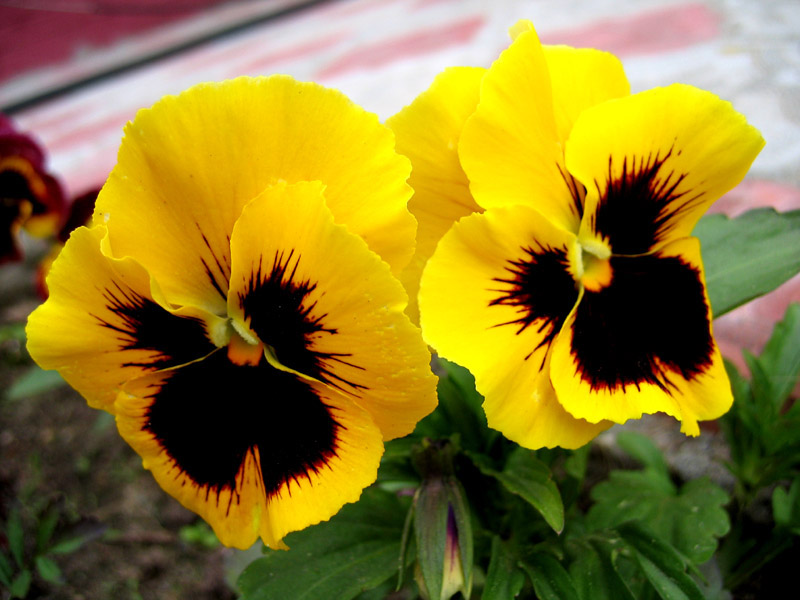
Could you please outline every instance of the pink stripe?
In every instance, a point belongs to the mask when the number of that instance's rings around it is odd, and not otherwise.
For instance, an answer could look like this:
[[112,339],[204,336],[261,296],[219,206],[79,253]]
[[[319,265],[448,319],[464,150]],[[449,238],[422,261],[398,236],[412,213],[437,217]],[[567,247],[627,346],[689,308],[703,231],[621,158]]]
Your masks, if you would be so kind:
[[600,21],[581,28],[546,33],[541,36],[542,42],[549,44],[564,44],[576,47],[589,47],[609,51],[619,56],[638,54],[656,53],[679,49],[712,39],[718,35],[720,20],[717,14],[703,4],[686,4],[686,5],[655,10],[630,17]]
[[763,180],[747,179],[714,203],[708,213],[723,213],[731,216],[735,216],[752,209],[762,207],[771,207],[781,212],[800,209],[800,188],[775,182]]
[[123,128],[127,121],[133,118],[137,109],[131,108],[115,113],[102,119],[88,123],[84,126],[61,132],[47,141],[47,149],[52,152],[70,149],[84,143],[91,143],[113,131],[118,131],[120,141],[122,137]]
[[340,31],[336,33],[315,39],[310,42],[283,49],[254,58],[245,63],[233,66],[226,74],[230,77],[245,74],[267,74],[270,66],[282,61],[293,61],[313,54],[317,52],[327,50],[335,44],[353,35],[350,31]]
[[361,46],[348,52],[321,69],[315,76],[319,79],[336,76],[351,70],[380,67],[398,60],[443,49],[452,46],[468,43],[486,20],[483,16],[473,16],[458,22],[405,35],[373,44]]

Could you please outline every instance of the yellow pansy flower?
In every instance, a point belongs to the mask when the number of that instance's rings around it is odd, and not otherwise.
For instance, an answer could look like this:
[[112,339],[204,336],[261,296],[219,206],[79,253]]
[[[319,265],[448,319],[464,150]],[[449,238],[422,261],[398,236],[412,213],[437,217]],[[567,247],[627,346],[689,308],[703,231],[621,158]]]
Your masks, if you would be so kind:
[[[470,369],[481,392],[489,425],[525,447],[579,447],[613,424],[661,411],[681,420],[684,433],[698,435],[698,421],[718,417],[729,408],[733,397],[711,329],[711,309],[707,299],[698,240],[687,236],[709,205],[741,180],[763,144],[763,139],[730,104],[707,92],[683,84],[631,95],[620,62],[610,54],[594,50],[542,46],[531,24],[525,20],[512,28],[513,43],[482,76],[469,83],[477,94],[475,107],[450,130],[458,145],[439,144],[440,152],[456,153],[461,169],[437,176],[442,182],[463,175],[472,199],[483,212],[445,209],[452,226],[440,222],[431,257],[416,257],[425,265],[419,296],[423,337],[443,356]],[[425,216],[452,205],[447,192],[438,193],[436,179],[428,176],[423,193],[425,211],[417,211],[421,232],[426,231]],[[423,135],[418,101],[391,120],[399,140]],[[421,157],[409,154],[415,169]]]
[[95,407],[114,413],[119,431],[165,490],[208,521],[224,544],[246,549],[259,537],[270,547],[284,547],[281,540],[288,533],[329,518],[375,480],[384,441],[410,433],[418,420],[435,408],[435,380],[428,366],[430,356],[418,330],[404,314],[408,298],[392,271],[399,273],[411,257],[416,222],[407,210],[409,163],[395,152],[392,132],[338,92],[281,75],[199,85],[140,112],[127,126],[115,169],[97,198],[92,224],[74,232],[48,274],[49,299],[30,316],[27,330],[31,355],[44,368],[55,369]]

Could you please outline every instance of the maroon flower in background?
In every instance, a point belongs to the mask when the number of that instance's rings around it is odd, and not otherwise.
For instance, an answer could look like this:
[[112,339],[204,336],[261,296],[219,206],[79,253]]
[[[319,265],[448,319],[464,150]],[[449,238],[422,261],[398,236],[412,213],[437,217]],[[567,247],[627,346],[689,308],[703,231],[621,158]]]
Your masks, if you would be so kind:
[[45,237],[56,234],[64,222],[66,205],[62,186],[44,167],[45,155],[40,146],[29,136],[19,132],[8,118],[0,113],[0,264],[21,259],[21,253],[16,239],[21,227],[35,237]]

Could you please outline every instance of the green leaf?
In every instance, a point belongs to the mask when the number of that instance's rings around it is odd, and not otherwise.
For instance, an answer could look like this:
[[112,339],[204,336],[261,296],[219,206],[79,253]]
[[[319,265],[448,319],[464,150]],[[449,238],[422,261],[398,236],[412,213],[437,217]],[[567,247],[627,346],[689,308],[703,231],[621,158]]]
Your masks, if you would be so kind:
[[569,570],[581,600],[636,600],[621,577],[614,565],[611,557],[618,549],[620,542],[618,537],[613,540],[590,539],[573,541],[569,546],[570,553],[573,557]]
[[631,431],[620,431],[617,437],[617,443],[623,450],[646,467],[664,475],[668,477],[668,467],[663,455],[656,445],[646,435]]
[[686,572],[687,565],[685,560],[675,549],[665,542],[657,535],[646,531],[642,526],[632,523],[628,523],[616,528],[622,538],[635,553],[636,559],[648,580],[663,600],[704,600],[702,592],[695,581]]
[[529,450],[522,448],[516,448],[509,457],[502,472],[497,471],[489,466],[482,456],[469,453],[470,457],[481,472],[496,479],[510,492],[521,497],[537,510],[552,529],[558,533],[562,532],[564,525],[564,506],[558,488],[553,480],[550,469]]
[[750,211],[733,219],[721,214],[707,215],[700,220],[692,233],[701,240],[707,288],[714,316],[717,317],[752,299],[770,292],[800,271],[800,210],[783,213],[763,208]]
[[564,463],[564,470],[569,476],[581,482],[584,480],[588,466],[591,449],[591,443],[588,443],[583,446],[575,450],[568,451],[568,455]]
[[488,570],[481,600],[509,600],[516,597],[521,591],[525,581],[523,572],[518,566],[514,557],[499,537],[495,536],[492,541],[491,554]]
[[254,561],[244,569],[237,583],[243,600],[266,600],[279,598],[283,600],[346,600],[372,589],[396,575],[401,536],[408,505],[401,502],[395,495],[376,488],[370,488],[364,492],[358,503],[347,505],[329,521],[288,535],[285,541],[291,549],[287,551],[267,550],[265,556]]
[[20,342],[23,346],[26,338],[25,331],[25,322],[13,322],[0,326],[0,344],[9,341],[13,341]]
[[782,487],[779,486],[775,488],[772,497],[773,518],[777,527],[790,530],[796,535],[800,535],[800,479],[794,479],[788,491]]
[[24,565],[24,535],[22,522],[20,513],[17,508],[13,508],[10,512],[6,528],[6,533],[10,550],[15,561],[21,569]]
[[51,583],[61,583],[61,571],[57,564],[51,559],[45,556],[37,556],[35,559],[36,568],[42,579]]
[[438,362],[440,374],[437,388],[439,403],[436,410],[420,423],[415,433],[432,438],[446,438],[458,432],[462,448],[480,451],[486,446],[487,439],[496,435],[488,429],[482,407],[483,397],[476,391],[474,379],[469,370],[439,357]]
[[8,400],[19,400],[60,387],[67,385],[65,381],[57,371],[46,371],[35,365],[14,381],[7,393]]
[[728,496],[722,489],[707,478],[691,480],[678,490],[666,477],[655,476],[653,471],[614,471],[606,482],[600,483],[592,489],[591,496],[595,502],[587,516],[587,525],[597,529],[612,528],[629,521],[636,520],[647,524],[650,529],[664,541],[672,544],[682,553],[698,564],[707,561],[717,548],[717,540],[729,531],[730,525],[728,514],[723,507],[728,501]]
[[51,538],[59,519],[59,513],[56,507],[51,507],[40,521],[37,528],[36,535],[36,554],[43,554]]
[[771,337],[757,360],[759,367],[756,372],[752,373],[753,378],[752,382],[754,397],[768,399],[776,413],[780,411],[795,385],[800,374],[800,304],[795,303],[790,305],[787,309],[783,319],[775,325]]
[[27,596],[32,580],[32,574],[30,570],[24,568],[12,581],[9,589],[11,598],[24,598]]
[[88,541],[91,536],[78,536],[66,539],[59,542],[50,548],[47,552],[47,554],[68,554],[75,551]]
[[569,574],[554,556],[544,553],[536,553],[526,559],[522,566],[530,578],[537,596],[541,600],[580,600]]
[[0,549],[0,582],[8,588],[11,584],[11,577],[13,573],[13,569],[5,553]]

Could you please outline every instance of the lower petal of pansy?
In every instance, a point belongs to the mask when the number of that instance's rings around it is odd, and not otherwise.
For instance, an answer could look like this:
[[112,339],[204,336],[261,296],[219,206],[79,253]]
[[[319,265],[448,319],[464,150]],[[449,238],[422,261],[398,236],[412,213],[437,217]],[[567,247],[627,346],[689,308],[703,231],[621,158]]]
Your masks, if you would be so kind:
[[387,440],[410,433],[420,419],[436,406],[435,379],[429,368],[430,354],[418,331],[403,312],[408,300],[400,282],[391,275],[388,265],[359,238],[343,226],[335,224],[319,183],[299,183],[292,185],[271,186],[244,208],[231,237],[232,268],[228,312],[243,337],[265,344],[278,366],[330,385],[351,398],[369,413]]
[[[518,373],[510,374],[504,383],[503,393],[495,393],[486,396],[483,406],[489,426],[502,432],[505,437],[525,447],[532,449],[559,447],[573,449],[581,447],[612,426],[614,422],[606,421],[591,423],[574,417],[563,408],[557,399],[549,377],[540,376],[530,370],[522,370]],[[549,371],[550,358],[548,354],[544,368],[545,373]]]
[[428,89],[417,97],[412,103],[385,122],[395,133],[397,151],[411,160],[413,169],[408,182],[415,191],[408,206],[418,222],[415,255],[401,276],[410,298],[408,313],[412,320],[418,322],[417,296],[422,269],[442,236],[456,220],[464,216],[482,210],[473,199],[469,189],[469,182],[461,167],[457,152],[459,139],[466,119],[474,112],[479,100],[480,82],[486,70],[481,68],[453,67],[440,73]]
[[383,449],[380,432],[366,411],[329,387],[271,367],[263,357],[258,365],[235,365],[222,349],[203,360],[179,368],[142,377],[127,384],[116,401],[117,425],[122,436],[142,456],[144,465],[167,492],[208,521],[223,544],[247,549],[259,536],[270,547],[284,547],[281,540],[288,533],[330,518],[343,504],[357,500],[363,488],[374,481]]
[[711,311],[706,294],[698,241],[692,237],[672,242],[656,254],[636,257],[610,257],[611,279],[607,286],[585,291],[579,304],[570,316],[553,348],[551,378],[560,402],[573,415],[595,423],[605,418],[619,423],[646,413],[664,412],[682,421],[682,431],[693,436],[700,432],[696,421],[717,418],[726,412],[732,403],[731,389],[719,352],[711,333]]
[[150,371],[169,368],[200,359],[217,348],[208,338],[220,329],[220,319],[196,309],[167,310],[152,298],[150,275],[132,259],[110,259],[102,254],[101,245],[107,231],[103,226],[80,228],[75,231],[55,262],[47,278],[50,297],[30,315],[27,327],[28,349],[35,361],[44,368],[58,370],[67,381],[83,395],[91,406],[111,411],[119,387],[126,381]]
[[[462,218],[442,239],[423,273],[420,296],[421,320],[425,339],[443,356],[468,368],[475,375],[477,388],[485,397],[484,407],[490,424],[521,444],[531,447],[550,445],[579,446],[597,433],[587,433],[589,427],[566,415],[554,402],[548,380],[548,351],[579,295],[570,268],[576,248],[574,235],[555,227],[534,210],[523,206],[489,209],[485,213]],[[559,423],[566,431],[543,434],[539,427],[545,423]]]
[[685,85],[676,84],[600,104],[582,112],[571,132],[566,149],[566,164],[570,173],[587,187],[586,208],[580,231],[582,241],[593,239],[605,242],[614,254],[638,255],[650,252],[676,239],[688,236],[699,219],[715,200],[739,183],[764,144],[763,138],[729,103],[708,92]]

